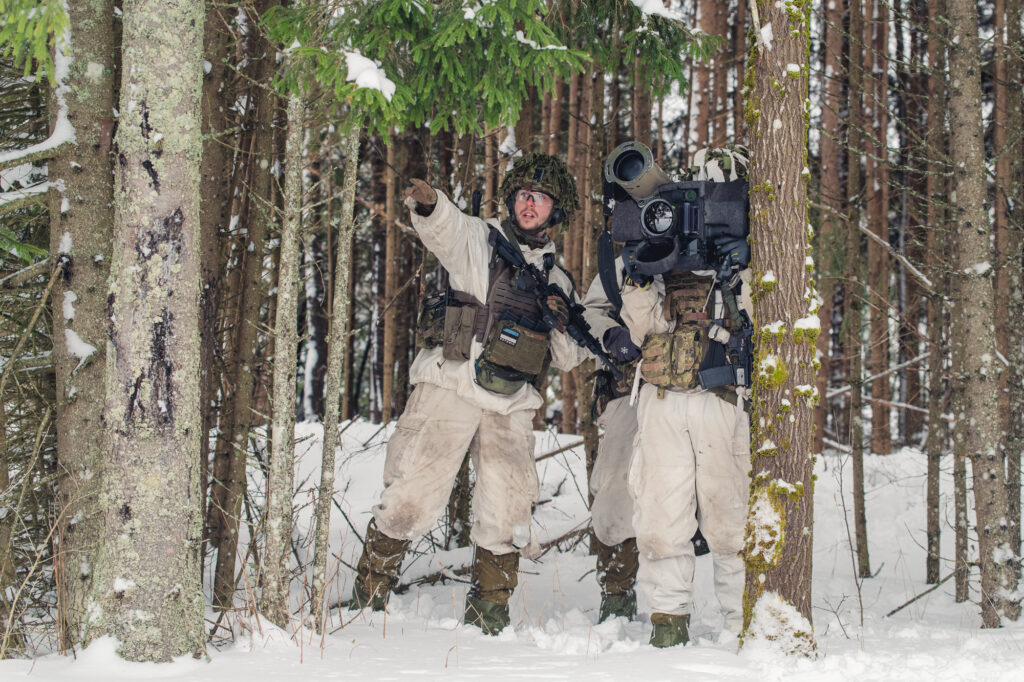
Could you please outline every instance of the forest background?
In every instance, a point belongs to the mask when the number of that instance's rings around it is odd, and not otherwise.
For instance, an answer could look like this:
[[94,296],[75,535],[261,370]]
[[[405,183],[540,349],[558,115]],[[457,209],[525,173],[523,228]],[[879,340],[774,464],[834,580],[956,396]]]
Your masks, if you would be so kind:
[[[204,611],[244,609],[245,585],[257,585],[258,611],[286,623],[297,568],[291,561],[295,422],[322,421],[328,444],[359,419],[386,426],[405,405],[420,298],[440,286],[444,275],[409,228],[398,198],[408,177],[425,177],[465,207],[479,188],[483,217],[498,215],[497,185],[512,156],[531,149],[560,154],[577,179],[582,206],[559,237],[564,263],[582,289],[596,274],[595,243],[602,226],[601,169],[607,154],[623,140],[643,140],[671,176],[701,147],[744,141],[752,150],[751,195],[759,369],[753,410],[755,470],[773,472],[755,481],[752,510],[762,501],[782,513],[770,524],[752,513],[747,557],[809,622],[809,533],[783,538],[786,526],[810,528],[811,465],[815,452],[848,451],[853,461],[852,535],[859,576],[870,577],[862,457],[914,445],[927,460],[928,583],[955,578],[957,600],[977,599],[987,627],[1018,618],[1024,331],[1022,280],[1021,6],[1019,0],[922,2],[642,2],[364,3],[70,3],[4,2],[0,137],[0,422],[0,656],[66,650],[107,633],[119,637],[125,658],[155,661],[198,649]],[[599,436],[590,418],[591,365],[550,377],[535,427],[581,435],[591,458]],[[304,598],[316,624],[325,617],[326,546],[334,480],[333,448],[325,448],[316,533],[317,561]],[[939,472],[944,463],[954,470],[956,571],[939,576]],[[443,545],[465,546],[472,474],[466,464],[448,506]],[[247,484],[253,467],[269,480],[266,492]],[[257,540],[238,556],[240,530]]]

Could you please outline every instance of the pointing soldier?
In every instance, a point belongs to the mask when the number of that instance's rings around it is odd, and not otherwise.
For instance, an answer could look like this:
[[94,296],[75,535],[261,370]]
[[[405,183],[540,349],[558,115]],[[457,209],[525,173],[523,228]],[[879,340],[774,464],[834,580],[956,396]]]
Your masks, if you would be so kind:
[[[549,283],[557,285],[575,303],[571,278],[554,261],[555,247],[547,231],[565,220],[578,206],[575,182],[559,158],[532,153],[516,161],[499,188],[510,216],[501,222],[464,215],[447,197],[420,180],[414,180],[405,197],[417,235],[448,271],[452,289],[443,306],[435,310],[436,333],[427,335],[434,345],[419,352],[409,372],[414,389],[387,448],[383,492],[369,524],[353,590],[354,604],[382,611],[398,575],[402,560],[412,541],[425,533],[443,512],[465,452],[469,450],[477,476],[473,502],[474,523],[470,534],[475,544],[471,587],[466,600],[465,621],[478,626],[486,633],[494,635],[510,623],[508,601],[517,584],[518,556],[534,557],[540,552],[531,527],[531,511],[540,491],[534,459],[533,413],[544,403],[537,388],[550,365],[569,371],[587,356],[565,332],[568,313],[566,302],[557,295],[539,301],[523,272],[531,266]],[[522,255],[520,266],[499,255],[498,243]]]

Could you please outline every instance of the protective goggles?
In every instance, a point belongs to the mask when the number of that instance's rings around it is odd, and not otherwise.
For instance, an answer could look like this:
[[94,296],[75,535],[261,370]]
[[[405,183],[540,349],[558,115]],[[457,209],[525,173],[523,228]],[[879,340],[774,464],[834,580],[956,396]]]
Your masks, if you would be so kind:
[[545,193],[538,191],[531,191],[521,190],[516,193],[515,198],[517,202],[523,202],[532,201],[535,206],[549,206],[553,204],[554,200],[552,197]]

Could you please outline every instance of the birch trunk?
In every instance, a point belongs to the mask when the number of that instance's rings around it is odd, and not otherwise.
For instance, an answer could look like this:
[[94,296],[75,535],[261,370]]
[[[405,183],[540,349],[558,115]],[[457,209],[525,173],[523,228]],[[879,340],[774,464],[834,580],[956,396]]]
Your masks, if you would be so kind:
[[124,6],[120,119],[115,148],[115,238],[108,303],[110,322],[106,374],[107,465],[99,501],[106,525],[91,587],[87,640],[110,634],[120,642],[119,655],[133,661],[162,661],[203,649],[203,600],[199,561],[201,538],[199,462],[202,422],[199,407],[200,156],[203,7],[199,2],[137,0]]

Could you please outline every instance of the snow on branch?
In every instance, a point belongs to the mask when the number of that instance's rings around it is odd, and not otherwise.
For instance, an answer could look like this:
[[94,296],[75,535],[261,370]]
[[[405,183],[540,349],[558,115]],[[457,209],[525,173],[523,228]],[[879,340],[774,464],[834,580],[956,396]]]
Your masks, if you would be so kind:
[[72,58],[69,54],[70,36],[70,28],[66,28],[62,37],[57,40],[54,59],[56,82],[55,96],[57,103],[57,116],[53,131],[46,140],[26,148],[7,151],[0,154],[0,170],[14,166],[54,157],[63,145],[75,143],[75,131],[68,117],[68,109],[65,96],[69,89],[66,83]]
[[42,195],[46,193],[53,183],[47,182],[43,182],[23,189],[19,189],[6,192],[0,192],[0,215],[3,215],[40,201]]
[[347,81],[355,82],[357,87],[378,90],[390,102],[396,89],[395,83],[390,80],[382,69],[376,63],[356,52],[344,52],[348,71]]
[[682,12],[667,8],[662,0],[631,0],[634,5],[641,10],[644,15],[655,15],[679,21],[683,20]]

